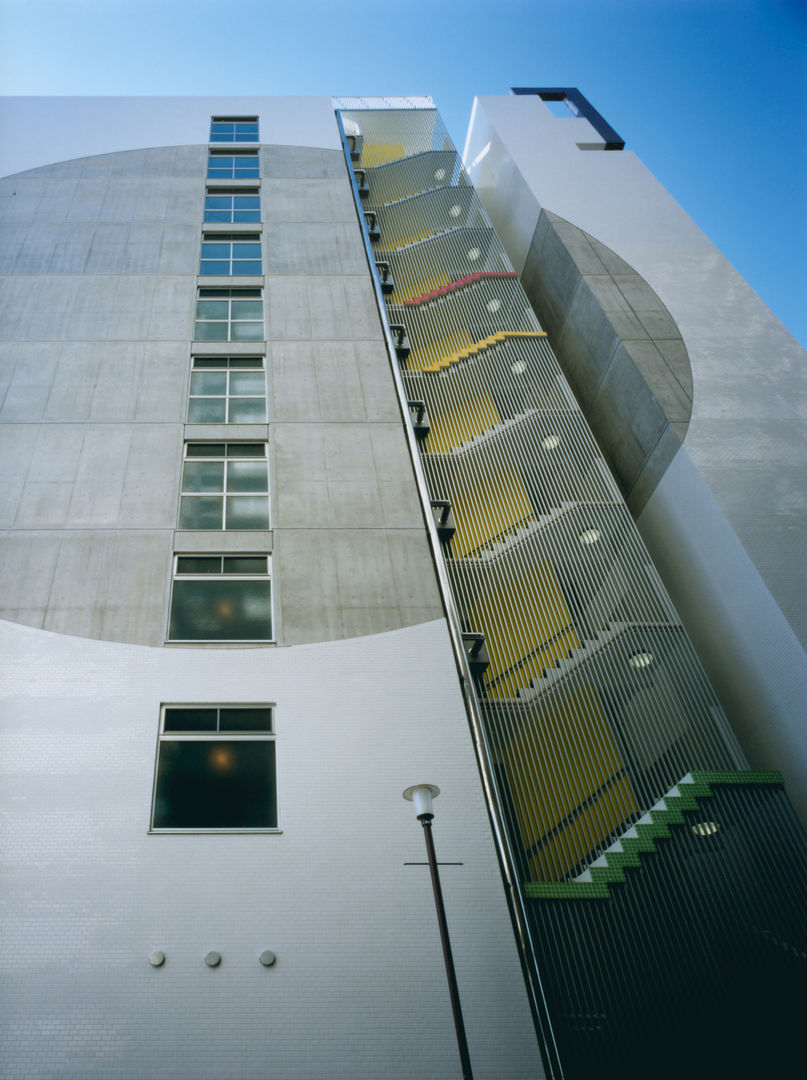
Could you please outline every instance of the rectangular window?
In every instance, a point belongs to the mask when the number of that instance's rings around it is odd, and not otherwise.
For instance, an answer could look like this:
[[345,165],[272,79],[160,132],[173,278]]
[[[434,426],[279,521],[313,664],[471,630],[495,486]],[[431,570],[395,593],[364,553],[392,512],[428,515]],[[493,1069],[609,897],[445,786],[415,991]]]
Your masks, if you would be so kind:
[[243,275],[258,275],[262,273],[262,255],[260,233],[209,233],[204,235],[201,247],[200,275],[215,276]]
[[163,705],[158,743],[151,829],[162,830],[273,829],[277,827],[275,739],[273,708],[268,705]]
[[221,117],[215,116],[211,118],[210,143],[223,142],[227,143],[246,142],[257,142],[259,137],[258,117],[235,117],[227,116]]
[[265,423],[267,419],[265,370],[263,357],[194,357],[192,361],[188,423],[203,424],[240,424]]
[[253,189],[236,189],[231,191],[215,188],[208,191],[205,199],[204,222],[242,223],[255,223],[260,222],[260,196],[257,188]]
[[225,151],[211,150],[209,154],[209,158],[207,175],[209,179],[221,179],[225,180],[259,178],[259,157],[257,151],[241,151],[234,153]]
[[258,341],[264,338],[262,293],[260,289],[223,289],[201,288],[198,293],[194,339],[200,341]]
[[203,641],[236,642],[269,641],[272,637],[269,555],[213,555],[176,555],[175,562],[169,624],[169,641]]
[[269,528],[267,443],[225,443],[187,442],[185,448],[178,529],[183,530],[263,530]]

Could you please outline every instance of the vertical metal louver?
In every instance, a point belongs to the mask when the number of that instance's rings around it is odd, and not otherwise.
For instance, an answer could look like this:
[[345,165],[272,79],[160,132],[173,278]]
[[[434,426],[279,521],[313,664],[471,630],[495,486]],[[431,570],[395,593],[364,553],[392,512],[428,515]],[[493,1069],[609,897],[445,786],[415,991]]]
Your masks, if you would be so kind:
[[[743,826],[742,791],[758,792],[722,711],[529,303],[435,110],[427,108],[341,110],[366,191],[358,209],[373,222],[372,257],[394,284],[384,297],[388,319],[408,341],[400,362],[405,400],[422,403],[429,424],[417,443],[430,499],[451,507],[454,530],[442,541],[442,554],[463,633],[484,635],[487,665],[474,672],[475,706],[483,721],[488,773],[495,778],[496,800],[531,926],[543,943],[549,933],[562,945],[563,961],[537,950],[553,1023],[567,1076],[585,1076],[598,1052],[618,1053],[632,1027],[614,1018],[629,999],[609,964],[604,936],[629,934],[629,916],[615,920],[609,896],[590,892],[596,877],[693,775],[729,776],[736,799],[735,828]],[[662,936],[671,928],[670,911],[693,903],[692,869],[671,843],[648,871],[637,849],[629,898],[649,931]],[[667,954],[661,949],[634,971],[633,993],[666,978]],[[712,874],[730,906],[735,872],[729,859]],[[686,901],[671,899],[671,879]],[[778,781],[765,774],[784,802]],[[680,987],[667,996],[683,1001]]]

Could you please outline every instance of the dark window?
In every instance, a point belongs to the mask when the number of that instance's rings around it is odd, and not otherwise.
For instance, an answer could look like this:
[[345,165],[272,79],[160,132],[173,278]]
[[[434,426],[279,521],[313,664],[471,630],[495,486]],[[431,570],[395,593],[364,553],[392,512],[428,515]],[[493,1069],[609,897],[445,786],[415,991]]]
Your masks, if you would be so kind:
[[272,639],[271,592],[268,555],[178,555],[175,560],[168,638],[173,641],[267,641]]
[[163,707],[158,748],[152,822],[153,829],[268,829],[277,827],[276,780],[273,709],[269,706],[222,705],[218,706],[190,705]]

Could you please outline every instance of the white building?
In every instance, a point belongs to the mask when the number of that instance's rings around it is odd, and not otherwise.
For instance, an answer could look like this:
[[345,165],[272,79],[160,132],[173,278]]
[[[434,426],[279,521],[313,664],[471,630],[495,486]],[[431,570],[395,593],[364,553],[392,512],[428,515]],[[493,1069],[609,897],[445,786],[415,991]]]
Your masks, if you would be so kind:
[[[6,948],[4,1077],[295,1080],[461,1075],[420,825],[400,792],[419,781],[441,786],[434,832],[475,1080],[587,1075],[590,1054],[605,1075],[647,1076],[647,1044],[632,1034],[638,1016],[614,943],[643,945],[628,968],[653,1023],[671,1006],[652,1038],[694,1052],[682,1035],[688,984],[700,972],[698,950],[669,949],[680,924],[658,921],[667,896],[682,920],[718,881],[716,911],[729,904],[737,924],[707,947],[729,967],[702,978],[703,994],[737,983],[751,995],[731,1001],[733,1023],[757,1008],[765,1041],[777,1022],[758,1002],[796,984],[804,951],[796,901],[804,857],[778,773],[799,792],[797,737],[791,720],[799,660],[778,607],[736,554],[733,584],[711,586],[728,634],[750,603],[766,627],[758,648],[782,663],[763,674],[738,661],[737,678],[781,711],[758,748],[724,686],[713,638],[688,608],[682,567],[658,535],[678,527],[670,505],[684,496],[725,546],[690,563],[705,577],[733,542],[684,450],[640,468],[626,491],[719,692],[713,694],[556,362],[541,329],[429,100],[294,98],[8,99],[3,116],[10,138],[0,173],[0,364],[4,469],[2,588]],[[508,109],[544,109],[539,99],[482,99],[468,140],[472,175],[531,295],[530,235],[559,213],[653,279],[634,249],[548,196],[537,201],[534,176],[508,144]],[[627,154],[580,153],[562,133],[557,160],[630,161]],[[669,431],[694,439],[698,423],[664,413]],[[673,298],[652,281],[695,355]],[[496,186],[518,202],[513,226]],[[608,460],[622,481],[620,454],[606,444]],[[550,339],[573,382],[563,341]],[[741,1058],[758,1064],[759,1046],[750,1041]],[[729,1015],[711,1017],[722,1040]],[[714,1045],[697,1059],[714,1068]]]

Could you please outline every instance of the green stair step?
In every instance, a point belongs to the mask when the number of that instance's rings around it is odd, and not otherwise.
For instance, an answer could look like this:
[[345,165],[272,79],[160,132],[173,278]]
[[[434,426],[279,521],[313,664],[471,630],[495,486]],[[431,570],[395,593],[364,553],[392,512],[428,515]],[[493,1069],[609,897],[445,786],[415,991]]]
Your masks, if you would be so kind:
[[590,867],[591,881],[557,882],[527,882],[523,884],[524,895],[530,899],[610,899],[610,885],[626,883],[626,869],[640,868],[644,858],[657,852],[657,842],[671,837],[671,826],[685,824],[685,812],[699,809],[701,801],[712,797],[714,785],[753,786],[782,786],[784,782],[780,772],[773,770],[739,771],[730,770],[700,770],[691,772],[691,778],[677,784],[678,794],[664,797],[665,807],[649,810],[650,822],[636,823],[636,837],[626,837],[621,840],[622,851],[607,852],[605,865]]

